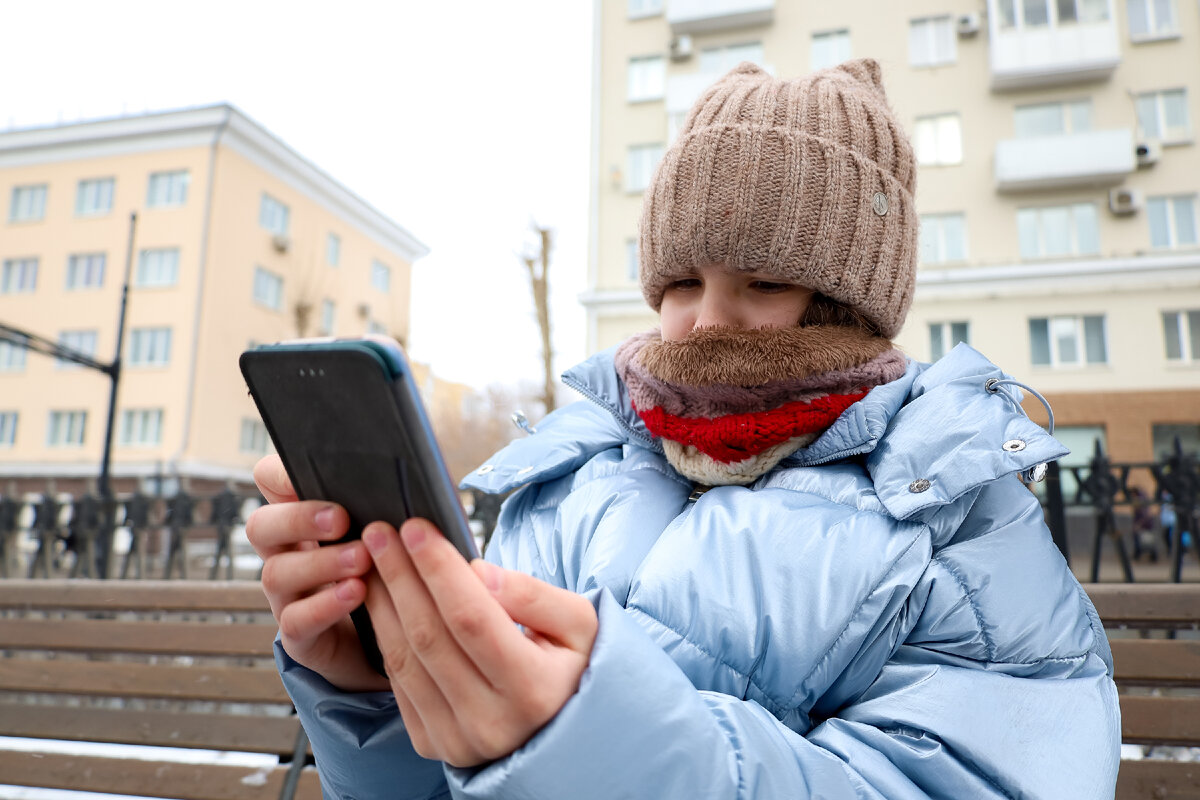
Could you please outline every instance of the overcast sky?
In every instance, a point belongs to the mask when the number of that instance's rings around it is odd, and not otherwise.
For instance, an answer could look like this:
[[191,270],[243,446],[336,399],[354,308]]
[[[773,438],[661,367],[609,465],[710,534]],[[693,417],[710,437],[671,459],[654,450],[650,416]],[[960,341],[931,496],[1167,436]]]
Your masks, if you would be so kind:
[[532,221],[557,231],[550,272],[557,372],[584,357],[585,317],[576,299],[586,283],[592,3],[585,0],[460,0],[456,2],[271,2],[214,0],[205,3],[59,0],[0,0],[0,47],[6,66],[0,73],[0,128],[27,127],[229,101],[430,247],[431,253],[413,268],[411,357],[432,364],[438,376],[475,385],[540,380],[540,346],[525,266],[517,259]]

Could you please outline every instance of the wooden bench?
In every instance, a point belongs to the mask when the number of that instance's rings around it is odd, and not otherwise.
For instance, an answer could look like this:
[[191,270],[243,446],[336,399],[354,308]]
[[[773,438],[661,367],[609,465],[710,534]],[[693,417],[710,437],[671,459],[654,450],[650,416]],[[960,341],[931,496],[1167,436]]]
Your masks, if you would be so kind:
[[[1085,584],[1106,628],[1112,648],[1117,685],[1120,692],[1123,743],[1161,747],[1200,747],[1200,584],[1113,584]],[[1116,795],[1118,799],[1149,798],[1169,800],[1176,798],[1200,798],[1200,763],[1146,759],[1122,761]]]
[[[0,734],[35,740],[24,751],[0,740],[0,783],[53,789],[90,791],[187,800],[320,799],[321,792],[315,768],[306,765],[307,742],[272,662],[272,644],[276,629],[259,584],[250,582],[46,580],[0,580]],[[92,755],[84,742],[173,748],[129,758],[131,748],[107,747]]]

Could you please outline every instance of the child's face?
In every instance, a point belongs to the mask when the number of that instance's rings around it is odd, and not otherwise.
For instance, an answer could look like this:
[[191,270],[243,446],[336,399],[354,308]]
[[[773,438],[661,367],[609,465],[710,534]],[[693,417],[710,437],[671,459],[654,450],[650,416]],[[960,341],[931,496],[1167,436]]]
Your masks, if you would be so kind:
[[734,271],[721,264],[710,264],[672,282],[665,291],[660,310],[662,338],[666,341],[680,340],[694,329],[720,326],[750,329],[794,326],[799,324],[813,297],[813,290],[798,285],[781,282],[776,277],[750,272]]

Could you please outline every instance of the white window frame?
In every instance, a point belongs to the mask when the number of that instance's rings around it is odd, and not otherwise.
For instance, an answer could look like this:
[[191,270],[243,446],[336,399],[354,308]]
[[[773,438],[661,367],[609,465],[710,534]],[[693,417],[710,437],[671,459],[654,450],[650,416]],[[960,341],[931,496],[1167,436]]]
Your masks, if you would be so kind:
[[[1152,249],[1171,249],[1195,247],[1200,244],[1200,195],[1194,194],[1155,196],[1147,198],[1146,207],[1147,222],[1150,227],[1150,241]],[[1165,242],[1156,242],[1154,235],[1155,227],[1153,218],[1157,213],[1155,209],[1161,205],[1164,216],[1163,220],[1166,236]],[[1191,240],[1181,240],[1180,220],[1190,214]],[[1182,208],[1186,202],[1188,208]]]
[[388,265],[377,259],[372,260],[369,282],[372,288],[384,293],[389,293],[391,288],[391,269]]
[[254,271],[252,295],[253,301],[258,305],[274,311],[281,311],[283,307],[284,284],[282,276],[260,266],[256,266]]
[[[1133,43],[1178,38],[1181,34],[1176,0],[1164,0],[1170,12],[1170,21],[1159,20],[1159,8],[1157,0],[1127,0],[1127,25]],[[1144,31],[1135,32],[1135,13],[1144,24]]]
[[[1188,93],[1186,88],[1172,88],[1138,93],[1135,98],[1135,103],[1138,128],[1142,137],[1159,141],[1165,145],[1189,143],[1194,135],[1188,102]],[[1184,116],[1183,125],[1168,129],[1167,122],[1167,96],[1178,96],[1180,100],[1179,104]],[[1153,114],[1151,118],[1153,128],[1147,126],[1146,104],[1153,104]]]
[[699,72],[716,76],[725,74],[742,62],[748,61],[762,67],[765,62],[765,51],[761,40],[756,40],[714,47],[702,48],[699,54]]
[[631,20],[644,18],[661,15],[664,9],[664,0],[627,0],[627,18]]
[[0,270],[0,294],[30,293],[35,292],[37,287],[38,259],[34,257],[5,259]]
[[[1108,328],[1105,314],[1080,314],[1078,315],[1056,315],[1044,317],[1033,317],[1029,318],[1030,355],[1031,363],[1034,368],[1082,368],[1108,366],[1109,360]],[[1102,331],[1101,343],[1104,351],[1104,360],[1096,361],[1090,360],[1087,351],[1087,323],[1089,319],[1099,319]],[[1045,323],[1047,332],[1048,363],[1040,363],[1034,359],[1033,340],[1033,325],[1038,322]],[[1064,337],[1061,333],[1070,327],[1077,358],[1073,360],[1067,360],[1061,350],[1060,343]]]
[[[1091,130],[1093,106],[1090,98],[1018,105],[1014,109],[1014,135],[1018,138],[1034,138],[1040,136],[1053,136],[1084,133]],[[1046,132],[1023,130],[1022,119],[1023,113],[1042,111],[1052,111],[1059,121],[1057,130]],[[1085,111],[1081,116],[1080,110]]]
[[242,418],[240,424],[239,452],[258,455],[265,455],[272,449],[269,435],[265,425],[260,419],[252,418]]
[[957,63],[957,35],[956,18],[951,15],[938,15],[913,19],[909,20],[909,64],[915,68],[925,68]]
[[102,216],[112,212],[115,186],[115,179],[111,177],[105,178],[83,179],[77,182],[75,213],[79,217]]
[[326,262],[328,266],[335,268],[340,266],[341,239],[337,234],[330,232],[327,234],[326,247]]
[[336,323],[336,307],[334,301],[327,298],[322,300],[320,319],[320,327],[322,335],[333,335]]
[[[98,329],[76,329],[60,331],[58,339],[58,345],[74,351],[95,358],[98,346]],[[55,358],[55,366],[59,369],[77,369],[83,366],[70,360]]]
[[[1171,364],[1200,364],[1200,309],[1162,310],[1161,317],[1166,361]],[[1172,338],[1174,338],[1174,350],[1178,355],[1172,357]]]
[[14,410],[5,410],[0,412],[0,447],[9,448],[15,446],[16,433],[19,422],[19,412]]
[[649,185],[654,173],[665,152],[665,146],[659,142],[650,144],[630,145],[627,150],[625,182],[625,191],[629,193],[643,192]]
[[[1018,241],[1021,258],[1025,260],[1037,260],[1096,255],[1101,251],[1099,237],[1099,215],[1095,203],[1075,203],[1071,205],[1019,208],[1017,212]],[[1067,234],[1070,246],[1069,251],[1058,253],[1050,253],[1047,249],[1047,219],[1050,212],[1065,212],[1069,218]],[[1091,220],[1095,223],[1095,249],[1084,249],[1082,245],[1080,212],[1085,207],[1090,207]],[[1025,238],[1023,232],[1023,221],[1031,219],[1036,227],[1034,233],[1036,237],[1037,251],[1033,253],[1025,251]]]
[[86,410],[50,410],[48,418],[46,440],[47,447],[54,448],[83,447],[85,440],[87,418],[88,414]]
[[170,364],[173,332],[170,326],[146,326],[131,328],[126,358],[128,367],[164,367]]
[[155,447],[161,445],[162,441],[164,411],[160,408],[122,409],[118,445],[124,447]]
[[134,278],[134,286],[140,288],[165,288],[177,286],[179,275],[180,251],[178,247],[164,247],[162,248],[147,248],[140,251]]
[[26,366],[28,349],[20,344],[6,340],[0,340],[0,372],[23,372]]
[[[970,345],[970,324],[968,320],[951,320],[953,321],[932,322],[928,323],[930,350],[930,361],[936,361],[948,353],[960,342]],[[961,338],[955,334],[960,332],[964,334]]]
[[65,289],[71,291],[102,288],[106,269],[106,253],[81,253],[69,254],[65,279]]
[[46,183],[14,186],[11,193],[11,199],[8,222],[36,222],[44,220],[48,188]]
[[666,73],[666,58],[660,55],[630,57],[627,67],[627,102],[636,103],[662,100],[665,95]]
[[852,58],[852,45],[849,28],[836,29],[814,32],[810,40],[810,54],[809,62],[810,70],[816,70],[834,66]]
[[[965,262],[968,258],[968,238],[965,213],[961,212],[920,215],[920,264],[929,265]],[[962,254],[951,254],[947,252],[947,226],[953,222],[957,222],[961,228]],[[936,251],[934,258],[926,258],[927,252],[932,249]]]
[[[1109,0],[1075,0],[1071,2],[1074,18],[1066,20],[1061,19],[1059,4],[1064,0],[997,0],[996,12],[1000,20],[1001,30],[1016,28],[1055,28],[1063,25],[1092,24],[1112,20],[1113,10]],[[1028,25],[1026,11],[1029,4],[1041,5],[1045,11],[1045,22],[1034,25]],[[1096,8],[1102,5],[1103,14],[1094,18],[1089,18],[1089,6]]]
[[627,237],[624,244],[624,249],[626,268],[626,277],[630,282],[637,283],[640,281],[639,261],[639,242],[637,237]]
[[146,204],[147,208],[172,208],[186,205],[188,191],[190,183],[190,173],[187,169],[152,172],[148,178]]
[[290,209],[286,204],[264,191],[261,196],[259,222],[260,226],[275,235],[287,235],[290,221]]
[[916,119],[913,140],[918,162],[922,166],[953,166],[963,163],[963,133],[960,113],[955,112],[922,116]]

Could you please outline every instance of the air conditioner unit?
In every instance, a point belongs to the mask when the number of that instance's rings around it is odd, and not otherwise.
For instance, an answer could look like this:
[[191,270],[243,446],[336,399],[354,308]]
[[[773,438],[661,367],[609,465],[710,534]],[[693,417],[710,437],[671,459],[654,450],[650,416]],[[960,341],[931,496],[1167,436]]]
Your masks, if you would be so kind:
[[1109,210],[1115,215],[1130,215],[1139,211],[1144,203],[1141,192],[1133,189],[1121,187],[1110,190],[1109,195]]
[[1156,140],[1146,140],[1136,144],[1135,148],[1136,162],[1139,167],[1147,167],[1156,163],[1161,156],[1162,150],[1161,143]]
[[671,41],[670,46],[670,56],[673,61],[683,61],[688,59],[693,55],[694,49],[693,41],[691,36],[685,34],[674,37]]
[[275,234],[272,238],[272,245],[277,252],[286,253],[290,248],[290,238],[284,234]]
[[972,12],[959,15],[956,23],[957,33],[959,37],[970,37],[975,35],[979,32],[981,24],[980,14]]

